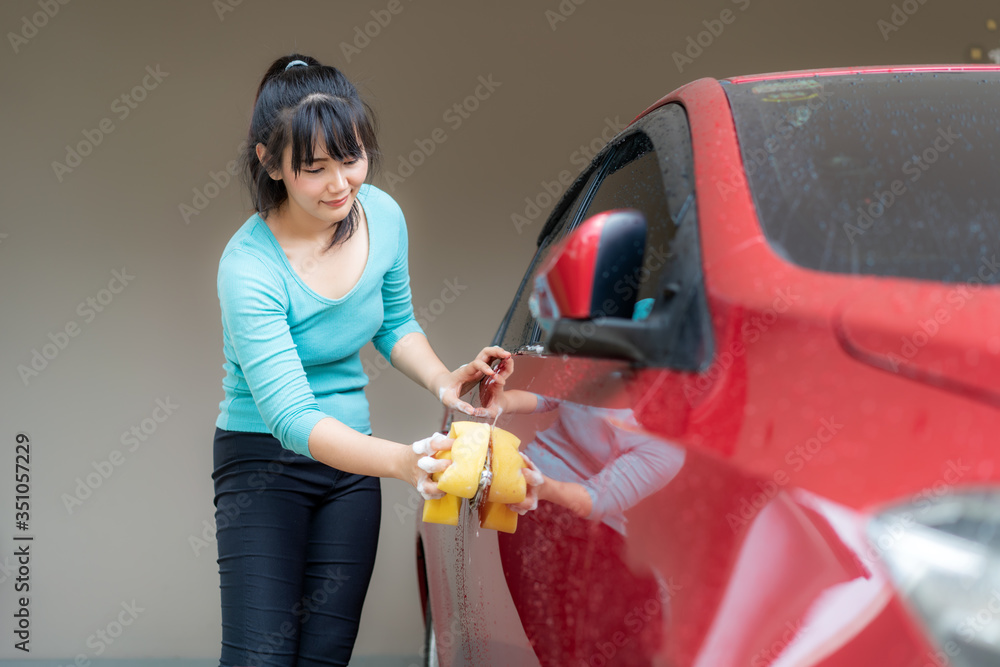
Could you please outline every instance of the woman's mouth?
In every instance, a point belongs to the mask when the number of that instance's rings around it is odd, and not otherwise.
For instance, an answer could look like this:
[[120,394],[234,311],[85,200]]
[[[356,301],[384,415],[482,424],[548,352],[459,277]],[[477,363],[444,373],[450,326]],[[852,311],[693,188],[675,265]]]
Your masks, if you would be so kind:
[[331,201],[323,201],[324,204],[332,208],[338,208],[344,205],[348,201],[350,194],[343,196],[343,198]]

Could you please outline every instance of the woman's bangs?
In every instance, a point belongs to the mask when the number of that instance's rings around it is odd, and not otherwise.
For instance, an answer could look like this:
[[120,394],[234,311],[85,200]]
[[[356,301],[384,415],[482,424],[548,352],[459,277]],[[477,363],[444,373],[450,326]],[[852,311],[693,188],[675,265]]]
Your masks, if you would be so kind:
[[347,161],[361,158],[365,153],[362,134],[367,121],[363,109],[358,109],[356,105],[342,99],[332,103],[328,100],[315,100],[303,105],[292,118],[292,167],[298,174],[303,164],[310,165],[318,156],[313,154],[316,142],[322,135],[322,144],[327,152],[334,160]]

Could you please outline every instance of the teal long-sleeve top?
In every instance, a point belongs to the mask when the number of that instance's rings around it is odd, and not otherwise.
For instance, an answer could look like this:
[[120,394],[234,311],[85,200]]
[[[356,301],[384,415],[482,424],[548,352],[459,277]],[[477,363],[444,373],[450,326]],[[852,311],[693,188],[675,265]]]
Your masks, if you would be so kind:
[[222,430],[270,433],[286,448],[310,458],[307,439],[315,424],[325,417],[333,417],[361,433],[371,434],[369,406],[364,390],[368,382],[360,358],[360,350],[369,340],[388,361],[395,342],[410,332],[424,333],[413,315],[408,268],[408,239],[404,216],[398,204],[385,192],[366,183],[359,189],[358,198],[368,223],[369,253],[362,276],[349,293],[337,300],[318,295],[302,281],[264,220],[257,214],[251,215],[226,245],[220,260],[217,285],[222,319],[225,362],[224,394],[216,424]]

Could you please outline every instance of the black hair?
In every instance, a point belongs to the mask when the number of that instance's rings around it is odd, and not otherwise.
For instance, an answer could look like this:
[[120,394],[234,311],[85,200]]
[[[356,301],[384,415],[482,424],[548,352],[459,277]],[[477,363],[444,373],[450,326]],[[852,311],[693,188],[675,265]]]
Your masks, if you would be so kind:
[[[314,141],[321,137],[330,156],[337,160],[358,159],[366,155],[369,165],[366,182],[377,172],[381,159],[377,138],[377,121],[371,106],[361,99],[354,85],[335,67],[323,65],[314,58],[297,53],[277,59],[271,64],[260,83],[255,99],[246,148],[240,157],[240,169],[251,196],[255,210],[263,217],[283,204],[288,196],[284,181],[270,179],[269,171],[280,170],[285,148],[291,146],[291,165],[297,177],[304,165],[312,165]],[[328,249],[345,241],[356,231],[360,215],[356,199],[347,217],[339,224]],[[262,163],[255,152],[258,142],[264,145],[266,152]],[[308,65],[297,64],[287,69],[287,65],[297,59]]]

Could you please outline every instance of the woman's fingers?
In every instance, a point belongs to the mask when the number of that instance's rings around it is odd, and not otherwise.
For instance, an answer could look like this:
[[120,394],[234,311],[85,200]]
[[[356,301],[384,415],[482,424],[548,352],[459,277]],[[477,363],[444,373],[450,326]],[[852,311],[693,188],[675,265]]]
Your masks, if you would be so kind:
[[416,462],[417,471],[415,473],[415,487],[424,499],[430,500],[443,497],[444,493],[440,491],[430,475],[444,470],[452,463],[451,459],[439,459],[434,456],[438,452],[450,448],[451,440],[446,436],[440,433],[435,433],[430,436],[412,444],[413,452],[421,457]]
[[415,453],[421,455],[431,455],[442,449],[447,449],[450,447],[441,447],[442,440],[449,440],[446,435],[437,432],[421,440],[414,442],[412,446]]
[[447,468],[452,463],[451,459],[439,459],[432,456],[424,456],[418,460],[417,465],[420,469],[429,474],[441,472]]
[[463,371],[465,374],[466,382],[476,382],[484,376],[490,376],[494,375],[494,372],[490,366],[482,360],[476,359],[466,366]]
[[432,435],[431,446],[435,453],[439,451],[449,450],[454,442],[454,441],[445,434],[438,432]]
[[428,477],[419,479],[416,487],[421,496],[426,500],[432,500],[444,497],[445,493],[438,488],[437,483],[432,480]]
[[488,407],[478,409],[486,414],[481,415],[491,419],[496,419],[501,410],[499,403],[496,401],[492,401]]
[[415,477],[415,486],[417,490],[425,500],[438,499],[445,495],[429,475],[445,470],[452,463],[451,459],[438,459],[434,455],[443,450],[450,449],[452,440],[442,433],[436,432],[430,436],[414,443],[413,447],[414,453],[421,456],[416,462],[417,470]]
[[522,516],[528,512],[536,509],[538,504],[538,498],[536,489],[529,486],[525,498],[522,502],[514,504],[509,504],[508,508]]
[[541,486],[544,482],[544,476],[534,463],[525,454],[521,453],[521,456],[527,467],[522,469],[522,473],[524,476],[528,487],[534,487]]
[[475,409],[469,404],[463,401],[458,401],[452,406],[457,410],[467,415],[471,416],[475,416]]
[[481,360],[489,362],[496,358],[501,359],[505,359],[511,356],[511,353],[498,346],[490,346],[482,349],[477,356],[477,360]]
[[500,364],[498,378],[500,380],[504,380],[512,374],[514,369],[514,361],[512,355]]
[[489,411],[485,408],[475,408],[470,404],[464,401],[457,400],[451,407],[470,416],[479,417],[486,417],[490,416]]
[[525,455],[525,454],[520,453],[526,465],[521,471],[525,479],[527,487],[526,497],[523,502],[507,505],[511,510],[516,512],[520,515],[524,515],[528,511],[532,511],[536,509],[538,504],[538,487],[544,483],[544,476],[533,462]]

